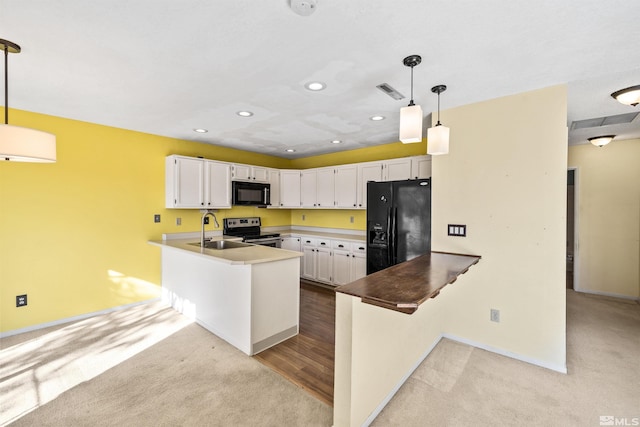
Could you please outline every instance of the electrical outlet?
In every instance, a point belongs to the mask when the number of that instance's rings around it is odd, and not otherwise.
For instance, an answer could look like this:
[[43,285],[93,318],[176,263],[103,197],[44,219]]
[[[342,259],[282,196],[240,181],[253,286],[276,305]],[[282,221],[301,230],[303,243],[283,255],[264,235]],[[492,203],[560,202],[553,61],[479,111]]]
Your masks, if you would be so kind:
[[16,307],[20,307],[27,306],[27,294],[23,294],[25,295],[20,295],[16,296]]
[[354,223],[354,216],[350,216],[350,223]]
[[500,321],[500,311],[496,309],[491,309],[490,312],[490,320],[493,322],[499,323]]
[[306,217],[306,215],[304,214],[302,214],[302,221],[305,221]]
[[160,223],[161,221],[161,215],[159,214],[155,214],[154,217],[154,223]]
[[205,226],[207,224],[209,224],[209,216],[207,216],[204,218],[204,222]]
[[181,225],[181,218],[179,217],[177,218],[176,219],[176,225],[179,226]]

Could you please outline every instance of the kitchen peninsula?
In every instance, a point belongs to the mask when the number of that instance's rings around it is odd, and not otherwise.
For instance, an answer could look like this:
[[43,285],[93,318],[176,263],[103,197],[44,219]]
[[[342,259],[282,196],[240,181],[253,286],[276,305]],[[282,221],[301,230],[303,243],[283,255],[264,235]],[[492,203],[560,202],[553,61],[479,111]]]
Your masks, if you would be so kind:
[[299,325],[299,278],[301,253],[258,245],[242,244],[226,249],[213,249],[201,248],[194,238],[184,239],[153,241],[148,242],[162,249],[162,299],[178,311],[189,317],[214,334],[228,342],[248,355],[256,354],[297,334]]
[[447,314],[455,312],[457,305],[457,291],[449,292],[445,290],[471,267],[479,262],[480,256],[454,254],[439,252],[431,252],[374,273],[336,289],[335,379],[334,384],[334,426],[339,427],[369,425],[404,382],[447,332]]

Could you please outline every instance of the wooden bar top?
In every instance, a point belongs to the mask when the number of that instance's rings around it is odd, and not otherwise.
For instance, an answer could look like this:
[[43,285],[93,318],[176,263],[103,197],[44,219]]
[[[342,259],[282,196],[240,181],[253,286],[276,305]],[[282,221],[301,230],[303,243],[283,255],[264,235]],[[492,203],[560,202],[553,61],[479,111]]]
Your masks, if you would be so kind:
[[387,268],[345,285],[337,287],[335,291],[362,298],[362,302],[409,314],[414,313],[423,302],[438,295],[441,289],[448,284],[455,282],[460,275],[466,273],[469,268],[480,261],[480,256],[456,254],[440,252],[431,252],[408,261]]

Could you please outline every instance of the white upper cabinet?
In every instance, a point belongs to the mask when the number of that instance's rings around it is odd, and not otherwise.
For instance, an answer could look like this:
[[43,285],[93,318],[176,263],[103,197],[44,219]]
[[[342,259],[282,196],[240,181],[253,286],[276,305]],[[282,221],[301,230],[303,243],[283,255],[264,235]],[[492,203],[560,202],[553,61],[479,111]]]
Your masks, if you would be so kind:
[[300,203],[301,187],[301,175],[299,170],[280,170],[280,206],[287,208],[300,208],[301,202]]
[[280,170],[276,169],[269,169],[268,174],[269,172],[270,194],[270,202],[272,207],[280,207],[280,201],[281,203],[280,194],[281,194],[280,187]]
[[269,168],[257,166],[253,166],[244,164],[233,164],[232,169],[232,180],[239,181],[251,181],[269,183],[269,173],[268,175]]
[[335,168],[335,182],[334,186],[335,190],[335,207],[343,209],[357,209],[358,169],[356,164],[351,165],[339,166]]
[[217,162],[207,160],[204,161],[205,171],[204,204],[205,208],[231,208],[231,165],[227,163]]
[[307,208],[312,208],[317,206],[316,200],[317,196],[317,169],[310,169],[308,170],[303,170],[300,174],[300,207]]
[[427,155],[411,157],[411,171],[412,179],[423,179],[431,177],[432,167],[432,161],[431,156]]
[[334,187],[335,177],[334,168],[321,168],[316,170],[316,206],[320,208],[335,208],[335,191]]
[[411,158],[400,158],[398,159],[387,160],[383,162],[383,176],[382,180],[387,181],[404,180],[411,179]]
[[199,208],[204,206],[203,194],[204,182],[204,162],[202,159],[176,156],[170,156],[166,158],[165,169],[165,189],[166,201],[165,206],[168,208]]
[[377,182],[382,181],[382,172],[383,166],[381,162],[369,162],[367,163],[362,163],[357,165],[357,171],[358,175],[357,182],[358,186],[357,191],[357,207],[361,209],[366,208],[367,202],[367,181],[375,181]]
[[222,162],[217,162],[196,158],[173,155],[166,158],[165,179],[166,208],[231,208],[231,192],[230,165]]

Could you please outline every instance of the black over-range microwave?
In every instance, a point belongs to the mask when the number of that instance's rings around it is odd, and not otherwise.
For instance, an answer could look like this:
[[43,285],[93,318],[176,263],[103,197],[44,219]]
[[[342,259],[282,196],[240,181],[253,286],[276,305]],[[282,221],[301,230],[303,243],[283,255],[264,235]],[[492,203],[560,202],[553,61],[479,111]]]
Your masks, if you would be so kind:
[[237,181],[232,181],[232,205],[255,206],[260,206],[265,207],[270,205],[270,184],[264,183],[247,182]]

